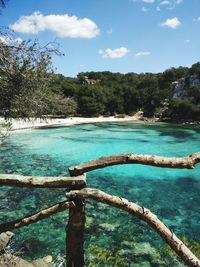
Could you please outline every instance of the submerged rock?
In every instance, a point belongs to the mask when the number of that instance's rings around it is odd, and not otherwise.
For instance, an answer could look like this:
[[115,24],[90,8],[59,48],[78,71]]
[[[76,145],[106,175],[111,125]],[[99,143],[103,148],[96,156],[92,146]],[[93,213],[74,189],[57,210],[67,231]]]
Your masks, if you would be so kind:
[[111,224],[107,223],[103,223],[99,225],[100,227],[107,231],[113,231],[121,225],[117,224]]
[[36,256],[40,255],[40,248],[44,246],[45,245],[44,242],[40,241],[39,239],[31,238],[32,239],[28,239],[23,242],[21,247],[22,247],[23,252],[24,252],[31,257],[34,256],[38,257]]
[[135,256],[148,255],[152,256],[153,257],[158,256],[158,254],[156,250],[149,244],[151,243],[145,242],[141,242],[139,243],[134,243],[133,253]]
[[87,216],[86,221],[86,228],[90,228],[94,223],[95,219],[92,217]]

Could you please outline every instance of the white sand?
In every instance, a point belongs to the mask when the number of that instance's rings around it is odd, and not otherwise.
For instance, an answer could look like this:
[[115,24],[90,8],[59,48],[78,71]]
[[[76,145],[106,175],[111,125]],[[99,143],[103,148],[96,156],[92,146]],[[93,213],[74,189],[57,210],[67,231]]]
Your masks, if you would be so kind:
[[[57,127],[74,125],[81,124],[95,123],[108,122],[118,122],[135,121],[139,120],[141,118],[141,114],[137,114],[139,115],[131,116],[127,116],[123,118],[109,117],[103,117],[103,116],[91,118],[77,117],[64,118],[54,119],[32,119],[28,120],[14,119],[10,120],[12,124],[12,130],[18,130],[35,128],[42,127]],[[3,118],[0,118],[0,123],[5,122]]]

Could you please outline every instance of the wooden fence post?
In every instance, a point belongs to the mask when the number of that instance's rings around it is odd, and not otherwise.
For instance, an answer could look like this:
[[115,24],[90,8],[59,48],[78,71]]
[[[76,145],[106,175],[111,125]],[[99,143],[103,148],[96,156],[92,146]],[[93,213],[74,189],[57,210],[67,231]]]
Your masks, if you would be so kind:
[[[69,199],[75,204],[75,205],[70,208],[69,210],[69,214],[68,223],[66,229],[66,266],[69,267],[83,267],[85,266],[84,255],[84,234],[86,217],[85,214],[85,201],[83,198],[77,197],[73,197]],[[86,184],[83,186],[86,187]]]

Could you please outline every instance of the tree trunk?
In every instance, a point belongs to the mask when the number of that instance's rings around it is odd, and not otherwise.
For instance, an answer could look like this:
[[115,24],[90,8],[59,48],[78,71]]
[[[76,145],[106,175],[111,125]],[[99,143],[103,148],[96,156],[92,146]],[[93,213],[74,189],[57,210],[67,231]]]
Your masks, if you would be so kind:
[[66,267],[83,267],[85,266],[84,259],[84,240],[85,218],[85,202],[82,198],[76,197],[71,199],[75,204],[75,206],[69,209],[69,216],[67,228],[66,230],[67,234],[67,242],[66,250],[67,260],[66,258],[67,263]]

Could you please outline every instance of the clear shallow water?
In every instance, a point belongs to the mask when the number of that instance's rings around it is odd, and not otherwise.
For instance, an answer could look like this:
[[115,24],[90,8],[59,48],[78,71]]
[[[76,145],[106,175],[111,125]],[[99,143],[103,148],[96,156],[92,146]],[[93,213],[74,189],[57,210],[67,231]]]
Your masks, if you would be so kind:
[[[124,153],[139,153],[181,157],[200,150],[200,126],[190,126],[186,127],[174,125],[160,124],[156,125],[128,123],[118,124],[108,124],[82,125],[64,128],[31,130],[31,131],[14,132],[10,137],[0,148],[0,173],[16,173],[26,175],[67,175],[69,166],[103,156]],[[106,168],[88,173],[88,186],[99,188],[113,194],[125,197],[150,209],[155,213],[180,236],[185,236],[190,240],[200,241],[200,216],[199,212],[200,200],[200,165],[193,170],[179,170],[165,169],[136,165],[123,165]],[[100,248],[106,248],[128,262],[129,267],[131,262],[138,262],[139,266],[179,266],[174,263],[172,264],[160,247],[163,246],[162,240],[143,223],[124,213],[97,203],[89,202],[87,208],[86,248],[93,254],[92,244],[96,244]],[[15,243],[18,247],[22,246],[25,256],[31,256],[64,253],[65,245],[65,228],[67,217],[66,213],[61,213],[49,219],[16,231]],[[0,219],[4,221],[20,217],[49,205],[65,197],[63,190],[33,189],[23,189],[3,187],[0,192]]]

